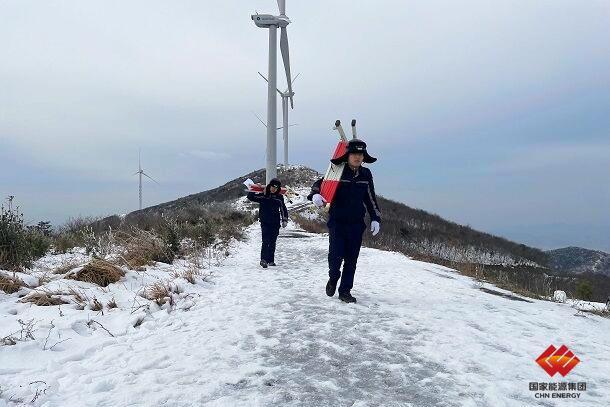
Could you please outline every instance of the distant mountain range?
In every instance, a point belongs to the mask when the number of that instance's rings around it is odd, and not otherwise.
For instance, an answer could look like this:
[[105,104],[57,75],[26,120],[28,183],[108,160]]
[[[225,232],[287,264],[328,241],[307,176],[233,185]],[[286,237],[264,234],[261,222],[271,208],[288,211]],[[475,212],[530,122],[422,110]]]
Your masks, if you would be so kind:
[[560,273],[571,273],[578,274],[587,273],[602,274],[610,277],[610,254],[600,251],[586,249],[578,247],[568,247],[559,249],[547,251],[549,258],[549,267]]
[[591,223],[573,224],[565,222],[563,223],[524,223],[516,221],[512,226],[506,226],[492,230],[492,233],[520,242],[529,246],[538,247],[545,250],[568,247],[580,247],[603,251],[610,253],[610,220]]

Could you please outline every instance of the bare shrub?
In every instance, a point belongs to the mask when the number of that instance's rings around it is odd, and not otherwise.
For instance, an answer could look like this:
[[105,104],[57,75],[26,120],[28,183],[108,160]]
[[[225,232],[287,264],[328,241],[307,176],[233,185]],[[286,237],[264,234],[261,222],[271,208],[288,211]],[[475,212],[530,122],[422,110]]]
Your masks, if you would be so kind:
[[215,243],[219,240],[227,243],[230,239],[244,240],[244,229],[255,221],[254,216],[244,212],[235,210],[225,203],[214,203],[203,206],[193,204],[182,208],[173,212],[172,216],[178,228],[178,233],[181,239],[185,238],[193,240],[203,247],[207,247]]
[[66,253],[77,247],[85,247],[89,253],[92,249],[94,244],[94,239],[95,233],[91,226],[93,224],[100,218],[92,217],[77,217],[75,218],[70,218],[65,224],[60,227],[58,232],[53,237],[53,248],[55,253]]
[[80,270],[66,277],[80,281],[92,283],[104,287],[108,286],[109,284],[118,282],[125,274],[120,268],[102,259],[95,258]]
[[87,326],[92,329],[94,330],[98,329],[95,327],[99,327],[101,328],[111,336],[114,337],[116,336],[113,334],[99,322],[94,320],[90,320],[87,322]]
[[17,342],[24,342],[30,340],[35,340],[34,333],[36,323],[34,319],[28,321],[24,321],[18,318],[18,322],[20,326],[20,330],[12,333],[0,339],[0,346],[5,346],[16,345]]
[[227,243],[222,241],[210,246],[203,249],[203,259],[205,262],[205,266],[208,268],[215,266],[220,266],[229,254],[228,247]]

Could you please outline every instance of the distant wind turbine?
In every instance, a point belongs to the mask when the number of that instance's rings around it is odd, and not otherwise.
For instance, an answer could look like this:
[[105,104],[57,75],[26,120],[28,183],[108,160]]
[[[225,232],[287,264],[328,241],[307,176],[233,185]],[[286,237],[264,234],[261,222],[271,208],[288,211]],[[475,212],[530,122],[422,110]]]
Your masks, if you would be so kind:
[[[281,96],[282,100],[282,104],[283,126],[277,129],[283,129],[284,151],[284,165],[288,167],[288,127],[291,127],[293,125],[288,125],[288,102],[294,94],[292,91],[292,86],[290,87],[283,92],[276,88],[277,93]],[[268,83],[269,83],[266,77],[258,71],[258,74]],[[299,72],[292,80],[292,85],[293,85],[296,80],[300,74]]]
[[139,149],[139,160],[138,168],[139,168],[138,172],[137,172],[132,175],[139,175],[139,208],[141,211],[142,207],[142,177],[143,175],[147,177],[159,185],[161,185],[159,183],[147,174],[146,174],[142,168],[141,163],[141,154]]

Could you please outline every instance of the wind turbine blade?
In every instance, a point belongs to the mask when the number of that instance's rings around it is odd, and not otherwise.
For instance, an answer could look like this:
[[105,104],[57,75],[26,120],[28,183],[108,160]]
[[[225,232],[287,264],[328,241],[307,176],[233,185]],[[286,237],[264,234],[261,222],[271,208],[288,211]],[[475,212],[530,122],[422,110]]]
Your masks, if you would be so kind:
[[286,15],[285,12],[285,0],[277,0],[278,5],[280,13],[280,15]]
[[267,127],[267,124],[253,111],[251,111],[252,113],[261,123],[262,124],[266,127]]
[[139,171],[135,173],[132,175],[137,175],[141,172]]
[[284,68],[285,68],[289,94],[290,100],[291,108],[294,108],[293,101],[293,96],[291,75],[290,70],[289,49],[287,31],[286,27],[281,27],[280,47],[283,60]]
[[[266,77],[259,72],[258,73],[268,84],[268,81]],[[280,90],[276,88],[277,91],[280,95],[281,96],[283,95],[281,91]]]
[[145,173],[143,171],[142,174],[143,175],[147,177],[159,185],[160,185],[159,182],[158,182],[154,179]]
[[300,71],[292,80],[292,84],[294,84],[294,83],[299,76],[300,76]]

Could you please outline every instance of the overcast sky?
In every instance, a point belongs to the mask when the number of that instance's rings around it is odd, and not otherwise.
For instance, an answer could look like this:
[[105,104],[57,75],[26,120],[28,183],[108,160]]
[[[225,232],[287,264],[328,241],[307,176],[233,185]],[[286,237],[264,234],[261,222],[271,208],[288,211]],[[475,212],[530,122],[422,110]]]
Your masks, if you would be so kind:
[[[293,74],[302,73],[295,84],[295,105],[291,119],[291,162],[324,171],[337,135],[330,129],[335,119],[358,118],[360,134],[379,161],[371,166],[379,194],[473,227],[543,248],[577,245],[610,251],[610,2],[606,0],[438,1],[287,1],[287,14],[293,22],[288,28]],[[249,16],[255,11],[277,13],[276,1],[55,1],[1,0],[0,9],[0,195],[15,195],[29,221],[50,220],[57,225],[74,216],[122,213],[137,209],[137,154],[141,146],[144,170],[161,184],[145,183],[145,206],[215,187],[265,164],[265,130],[250,111],[266,116],[266,86],[256,71],[267,71],[268,31],[255,27]],[[281,64],[278,59],[279,85],[286,86]]]

